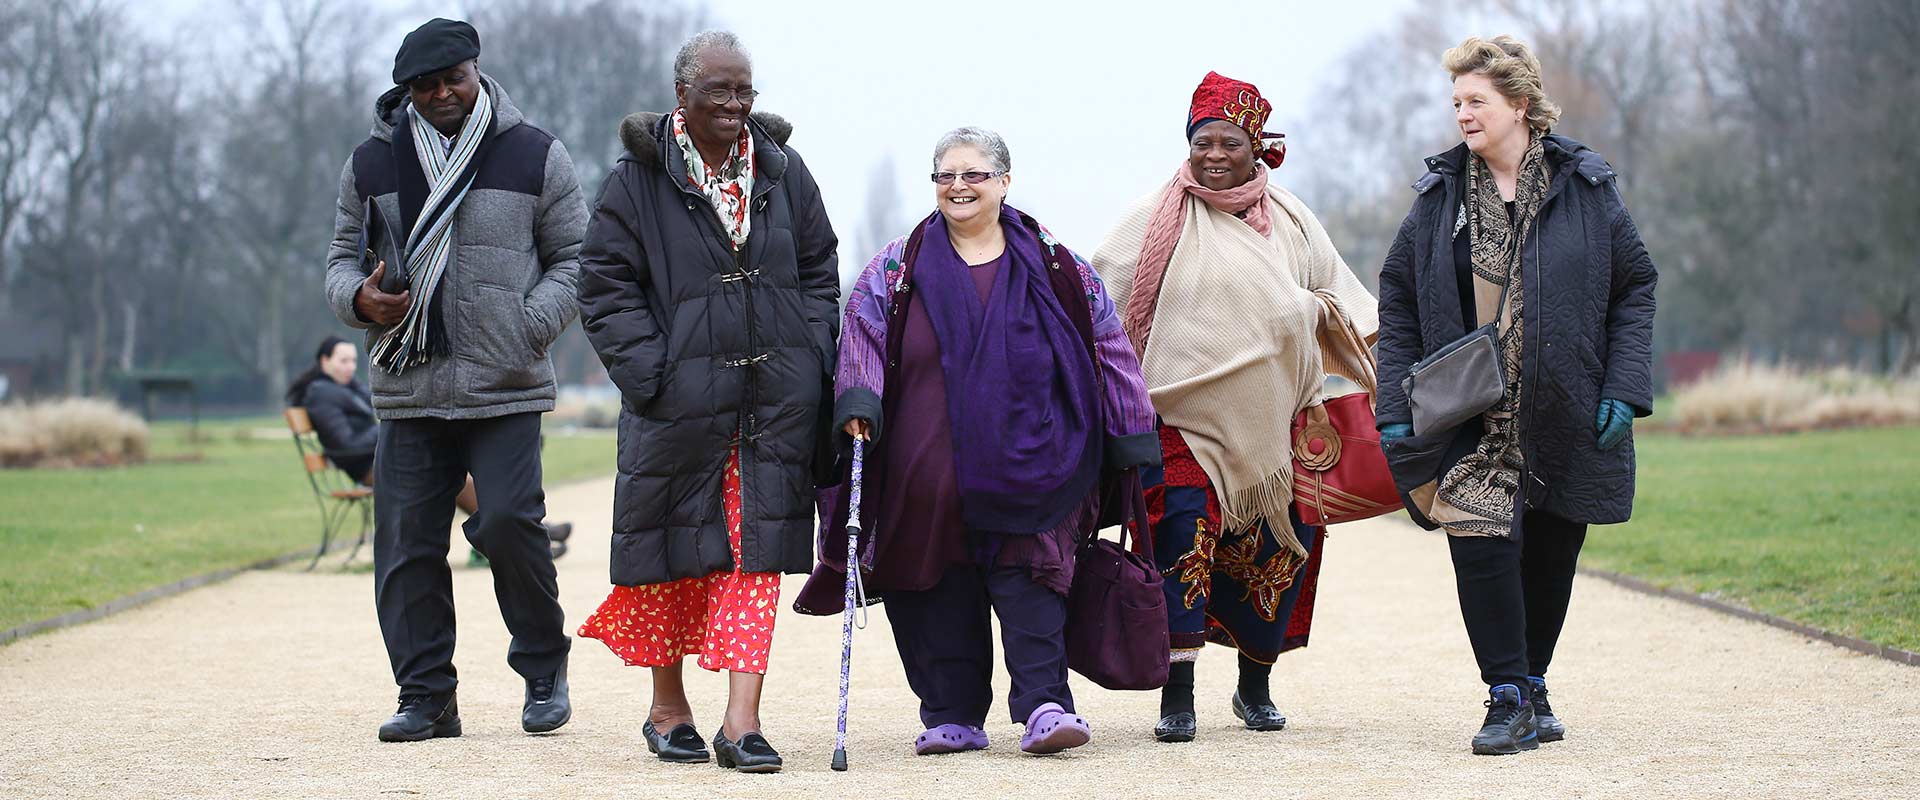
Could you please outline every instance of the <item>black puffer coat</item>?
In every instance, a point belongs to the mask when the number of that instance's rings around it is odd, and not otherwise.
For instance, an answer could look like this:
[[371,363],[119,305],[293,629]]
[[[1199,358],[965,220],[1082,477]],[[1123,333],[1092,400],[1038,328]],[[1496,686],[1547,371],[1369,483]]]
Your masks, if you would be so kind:
[[778,117],[756,113],[751,119],[757,174],[752,188],[750,235],[742,252],[735,255],[709,201],[688,183],[685,161],[668,130],[668,116],[636,113],[621,125],[626,152],[603,184],[582,249],[579,294],[584,329],[623,397],[618,446],[620,477],[614,500],[611,577],[615,585],[646,585],[734,569],[722,502],[722,480],[731,442],[740,441],[743,499],[742,570],[804,574],[812,569],[813,475],[816,451],[829,423],[823,403],[831,379],[837,329],[837,243],[813,178],[796,152],[784,145],[791,128]]
[[[1597,447],[1596,410],[1602,397],[1624,401],[1641,417],[1652,412],[1651,348],[1656,270],[1615,186],[1615,172],[1598,153],[1567,137],[1548,135],[1543,146],[1553,177],[1533,233],[1523,244],[1524,330],[1520,441],[1527,466],[1522,495],[1527,505],[1573,521],[1597,524],[1625,522],[1631,514],[1635,482],[1635,457],[1631,438],[1611,451]],[[1429,172],[1413,186],[1419,194],[1387,254],[1380,279],[1379,389],[1375,416],[1380,426],[1413,421],[1401,383],[1414,363],[1467,333],[1456,281],[1452,237],[1464,190],[1468,151],[1464,144],[1425,160]],[[1472,448],[1483,427],[1477,418],[1452,431],[1435,432],[1389,444],[1388,456],[1402,491],[1434,479]],[[1416,510],[1415,520],[1433,528]]]

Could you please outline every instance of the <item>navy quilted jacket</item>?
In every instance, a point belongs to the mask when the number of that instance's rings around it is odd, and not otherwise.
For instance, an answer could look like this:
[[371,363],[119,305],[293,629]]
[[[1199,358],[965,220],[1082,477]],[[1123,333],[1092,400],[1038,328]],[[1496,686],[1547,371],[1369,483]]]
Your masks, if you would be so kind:
[[[1624,522],[1631,515],[1636,469],[1632,439],[1607,452],[1597,448],[1596,409],[1602,397],[1624,401],[1641,417],[1652,413],[1651,353],[1656,271],[1615,184],[1615,172],[1601,155],[1576,141],[1550,133],[1543,144],[1553,177],[1539,219],[1523,250],[1525,325],[1520,436],[1527,467],[1523,496],[1527,505],[1578,522],[1598,524]],[[1386,256],[1380,280],[1379,388],[1376,412],[1378,424],[1412,423],[1402,383],[1413,363],[1467,333],[1457,289],[1451,239],[1463,197],[1468,150],[1463,144],[1425,160],[1429,172],[1413,185],[1418,195]],[[1403,489],[1430,481],[1470,450],[1481,429],[1478,419],[1456,429],[1412,438],[1389,453],[1397,481]]]

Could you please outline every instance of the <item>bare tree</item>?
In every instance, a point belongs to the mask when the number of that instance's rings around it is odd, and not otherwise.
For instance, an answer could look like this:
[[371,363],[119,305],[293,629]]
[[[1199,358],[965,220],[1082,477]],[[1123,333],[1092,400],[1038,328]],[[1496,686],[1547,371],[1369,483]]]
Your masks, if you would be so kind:
[[60,37],[57,28],[61,6],[25,0],[0,1],[0,283],[10,276],[8,256],[15,227],[41,186],[40,162],[35,151],[54,95],[53,88]]
[[[498,80],[531,121],[552,133],[566,145],[588,198],[597,196],[600,183],[623,150],[617,132],[624,116],[637,111],[669,111],[675,104],[671,66],[679,45],[705,21],[698,5],[634,0],[493,0],[477,7],[471,17],[483,36],[482,71]],[[601,373],[600,363],[577,326],[571,326],[549,349],[562,382],[581,382]]]
[[674,106],[672,61],[679,45],[705,21],[698,7],[671,2],[640,2],[633,0],[493,0],[477,7],[471,17],[486,41],[481,61],[482,70],[500,81],[523,112],[566,144],[583,181],[598,181],[622,152],[617,129],[624,116],[637,111],[668,111]]
[[214,171],[219,250],[208,255],[210,290],[203,301],[219,305],[226,344],[263,383],[263,399],[272,404],[287,382],[290,365],[308,337],[333,325],[314,291],[317,266],[329,238],[331,217],[342,162],[370,125],[374,85],[366,75],[363,43],[374,16],[358,4],[319,0],[277,0],[262,7],[236,1],[234,8],[249,44],[222,72],[230,77],[221,87],[220,157]]
[[26,293],[53,299],[51,318],[62,333],[65,391],[73,395],[103,391],[113,265],[104,253],[119,221],[115,186],[126,155],[112,144],[121,109],[132,95],[135,76],[132,54],[138,51],[118,9],[103,2],[52,2],[43,7],[49,36],[42,44],[54,50],[50,75],[59,78],[36,89],[49,95],[34,141],[26,145],[27,157],[43,170],[37,179],[38,202],[22,208],[25,225],[20,283]]

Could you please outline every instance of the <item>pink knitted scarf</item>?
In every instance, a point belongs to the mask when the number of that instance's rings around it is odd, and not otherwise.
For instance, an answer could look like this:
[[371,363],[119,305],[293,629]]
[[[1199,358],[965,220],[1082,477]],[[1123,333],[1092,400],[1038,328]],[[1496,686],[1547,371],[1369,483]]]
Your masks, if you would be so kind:
[[1200,185],[1193,177],[1190,165],[1183,161],[1172,178],[1163,188],[1150,218],[1135,274],[1131,296],[1122,314],[1124,326],[1130,333],[1137,353],[1143,356],[1163,280],[1183,226],[1185,202],[1189,194],[1217,210],[1238,216],[1263,237],[1271,234],[1271,220],[1266,195],[1269,171],[1264,163],[1256,161],[1253,177],[1242,185],[1226,190],[1212,190]]

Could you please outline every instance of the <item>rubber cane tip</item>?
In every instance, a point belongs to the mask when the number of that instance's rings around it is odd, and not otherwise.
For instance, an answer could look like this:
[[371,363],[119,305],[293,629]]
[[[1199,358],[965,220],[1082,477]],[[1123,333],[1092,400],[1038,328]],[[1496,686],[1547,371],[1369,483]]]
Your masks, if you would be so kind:
[[831,769],[835,771],[839,771],[843,772],[848,770],[848,765],[846,751],[842,748],[837,748],[832,757]]

